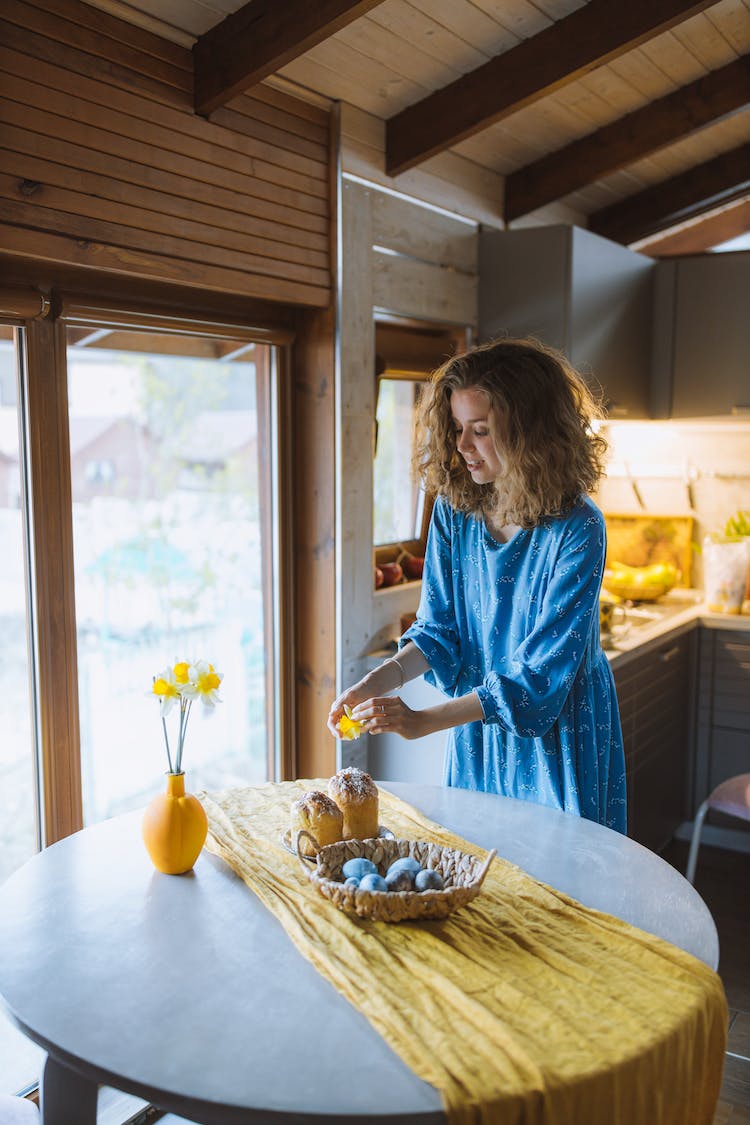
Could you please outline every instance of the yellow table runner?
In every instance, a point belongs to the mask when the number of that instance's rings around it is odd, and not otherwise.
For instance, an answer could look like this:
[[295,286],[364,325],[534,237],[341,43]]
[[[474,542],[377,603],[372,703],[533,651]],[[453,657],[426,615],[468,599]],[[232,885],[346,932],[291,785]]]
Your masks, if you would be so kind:
[[[304,877],[297,860],[281,847],[292,801],[308,788],[326,788],[324,781],[297,781],[200,795],[209,819],[208,849],[223,857],[281,922],[296,947],[367,1019],[417,1075],[438,1090],[452,1125],[710,1125],[719,1093],[727,1029],[727,1008],[722,984],[714,972],[691,955],[616,918],[590,909],[533,879],[516,866],[496,857],[478,898],[442,922],[375,923],[341,913]],[[381,789],[381,821],[400,838],[427,839],[479,855],[487,854],[427,819],[398,798]]]

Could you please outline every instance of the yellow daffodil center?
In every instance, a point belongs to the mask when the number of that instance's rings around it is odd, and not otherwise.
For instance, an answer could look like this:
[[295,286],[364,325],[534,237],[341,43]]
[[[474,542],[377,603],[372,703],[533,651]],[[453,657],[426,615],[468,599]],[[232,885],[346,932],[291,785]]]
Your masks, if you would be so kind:
[[176,683],[171,683],[163,678],[159,677],[154,680],[152,690],[155,695],[164,698],[175,698],[179,696],[179,690]]
[[348,705],[344,705],[344,714],[339,721],[338,728],[342,739],[349,740],[355,740],[359,738],[364,730],[365,723],[359,720],[353,719],[351,710]]
[[220,677],[215,673],[213,665],[209,665],[207,672],[199,674],[196,683],[199,693],[203,694],[207,694],[219,688],[221,681]]
[[184,684],[188,682],[189,664],[186,662],[179,662],[174,665],[173,673],[178,684]]

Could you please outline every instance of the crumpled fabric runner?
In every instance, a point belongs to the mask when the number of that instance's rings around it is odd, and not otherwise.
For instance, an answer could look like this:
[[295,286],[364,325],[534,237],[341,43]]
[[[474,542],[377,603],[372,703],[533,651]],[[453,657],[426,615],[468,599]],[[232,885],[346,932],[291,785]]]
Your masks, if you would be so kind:
[[[326,780],[303,780],[199,794],[210,821],[207,848],[224,859],[281,922],[294,945],[368,1020],[413,1071],[440,1093],[450,1125],[711,1125],[720,1087],[729,1013],[719,976],[695,957],[610,915],[591,910],[498,857],[492,863],[478,898],[443,921],[392,924],[359,919],[339,911],[304,877],[298,860],[284,849],[280,839],[289,826],[290,803],[308,788],[326,789]],[[427,839],[484,857],[487,853],[427,819],[405,802],[380,789],[380,821],[400,838]]]

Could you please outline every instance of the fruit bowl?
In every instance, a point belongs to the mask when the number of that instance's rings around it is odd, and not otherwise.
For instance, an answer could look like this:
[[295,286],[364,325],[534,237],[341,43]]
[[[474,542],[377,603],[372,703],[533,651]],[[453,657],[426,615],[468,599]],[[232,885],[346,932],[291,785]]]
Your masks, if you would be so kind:
[[654,601],[668,593],[679,582],[680,572],[672,564],[658,564],[642,567],[626,567],[620,564],[615,564],[610,568],[605,569],[602,586],[611,594],[628,601]]
[[[351,839],[327,845],[318,850],[316,867],[311,870],[303,861],[299,845],[301,836],[307,835],[317,847],[317,842],[304,830],[299,830],[296,841],[298,857],[305,873],[322,895],[344,912],[377,921],[396,922],[411,920],[442,919],[471,901],[478,895],[490,864],[496,853],[491,850],[484,859],[433,842],[383,838],[363,840]],[[407,856],[415,858],[421,866],[436,869],[443,877],[444,889],[419,891],[369,891],[344,885],[341,868],[348,859],[364,857],[372,860],[382,874],[395,860]]]

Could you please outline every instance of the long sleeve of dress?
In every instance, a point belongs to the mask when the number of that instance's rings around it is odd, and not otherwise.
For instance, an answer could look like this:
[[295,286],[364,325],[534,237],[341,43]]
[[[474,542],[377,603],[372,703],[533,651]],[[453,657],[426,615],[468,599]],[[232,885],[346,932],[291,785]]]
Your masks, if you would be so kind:
[[[601,521],[592,516],[570,526],[560,543],[557,557],[549,560],[551,568],[532,629],[508,657],[502,657],[503,646],[497,639],[498,660],[492,659],[492,667],[476,689],[487,722],[500,724],[504,729],[525,737],[543,736],[558,719],[587,653],[587,643],[592,630],[592,616],[597,613],[605,553],[604,530]],[[496,651],[490,638],[491,651]]]

